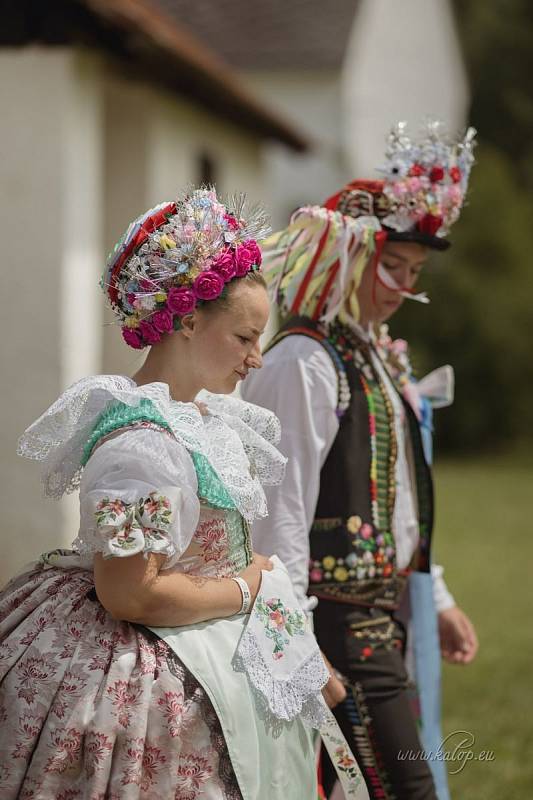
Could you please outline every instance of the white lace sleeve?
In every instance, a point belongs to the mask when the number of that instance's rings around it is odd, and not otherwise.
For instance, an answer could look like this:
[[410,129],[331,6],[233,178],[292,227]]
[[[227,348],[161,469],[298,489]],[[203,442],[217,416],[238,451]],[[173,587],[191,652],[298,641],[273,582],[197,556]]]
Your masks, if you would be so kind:
[[132,429],[124,432],[100,445],[91,456],[83,474],[80,490],[80,532],[73,546],[82,553],[102,552],[105,557],[134,555],[140,552],[157,552],[167,556],[163,569],[171,567],[187,549],[198,523],[199,509],[196,475],[192,461],[186,449],[163,432],[147,429]]

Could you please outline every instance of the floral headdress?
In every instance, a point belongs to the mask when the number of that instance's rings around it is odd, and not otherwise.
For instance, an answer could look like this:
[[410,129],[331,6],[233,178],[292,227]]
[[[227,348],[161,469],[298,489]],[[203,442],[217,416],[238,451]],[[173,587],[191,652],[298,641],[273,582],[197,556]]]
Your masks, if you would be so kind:
[[444,133],[440,122],[428,121],[421,139],[415,142],[408,135],[405,121],[398,123],[389,133],[385,165],[377,170],[385,177],[379,181],[355,180],[325,202],[325,206],[354,218],[371,215],[377,217],[388,234],[388,240],[414,241],[439,250],[446,249],[450,243],[444,238],[453,224],[458,218],[465,199],[470,171],[474,162],[475,128],[469,128],[461,141],[453,142]]
[[260,268],[262,257],[256,240],[264,238],[270,231],[264,211],[257,206],[251,209],[245,219],[245,196],[240,194],[224,204],[219,200],[213,188],[201,188],[190,192],[181,200],[159,204],[131,223],[109,257],[101,284],[109,299],[111,306],[121,323],[124,340],[132,347],[139,349],[159,341],[163,334],[179,329],[181,317],[192,312],[198,304],[219,298],[230,281]]

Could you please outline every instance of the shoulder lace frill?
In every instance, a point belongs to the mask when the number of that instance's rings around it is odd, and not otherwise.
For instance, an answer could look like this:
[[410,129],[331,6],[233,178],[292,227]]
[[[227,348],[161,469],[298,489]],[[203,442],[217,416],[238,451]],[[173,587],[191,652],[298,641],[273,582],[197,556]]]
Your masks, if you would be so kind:
[[279,422],[273,413],[233,397],[221,396],[203,392],[200,399],[208,405],[208,413],[203,416],[196,404],[175,402],[171,399],[168,384],[156,383],[139,386],[125,376],[104,376],[87,377],[70,387],[25,432],[19,440],[18,453],[23,456],[43,462],[42,479],[46,495],[57,498],[77,488],[81,478],[84,449],[102,411],[116,401],[135,407],[145,399],[150,401],[168,424],[176,440],[190,452],[204,457],[217,474],[238,509],[247,521],[267,515],[266,501],[262,485],[273,485],[282,481],[286,460],[275,447],[280,435]]

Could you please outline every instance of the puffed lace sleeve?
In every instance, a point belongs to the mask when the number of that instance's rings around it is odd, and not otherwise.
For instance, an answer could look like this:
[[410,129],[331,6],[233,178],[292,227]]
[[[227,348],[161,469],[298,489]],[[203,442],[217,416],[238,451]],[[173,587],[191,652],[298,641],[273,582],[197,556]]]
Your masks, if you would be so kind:
[[124,431],[98,446],[87,463],[80,486],[80,532],[73,546],[83,554],[101,552],[104,557],[124,557],[142,553],[154,552],[167,555],[163,570],[175,564],[188,547],[197,526],[200,506],[197,496],[197,481],[193,463],[185,447],[163,431],[142,428]]

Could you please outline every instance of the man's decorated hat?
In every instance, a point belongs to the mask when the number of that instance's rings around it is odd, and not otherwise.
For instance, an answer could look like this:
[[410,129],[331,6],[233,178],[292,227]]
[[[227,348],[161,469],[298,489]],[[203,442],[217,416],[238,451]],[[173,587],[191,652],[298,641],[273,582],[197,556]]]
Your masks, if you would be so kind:
[[432,121],[426,123],[421,139],[415,140],[408,135],[406,123],[400,122],[390,131],[384,165],[377,170],[384,177],[380,180],[354,180],[325,202],[325,207],[353,218],[374,216],[386,231],[389,240],[418,242],[436,250],[446,250],[450,244],[446,237],[451,227],[458,218],[465,199],[470,171],[474,161],[475,129],[469,127],[462,140],[452,141],[443,130],[440,122]]

